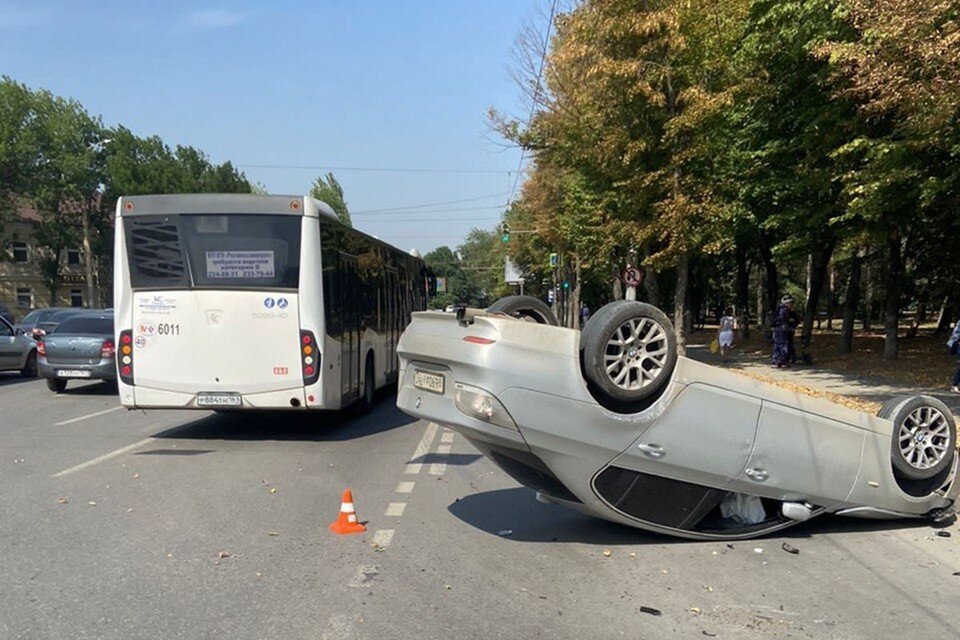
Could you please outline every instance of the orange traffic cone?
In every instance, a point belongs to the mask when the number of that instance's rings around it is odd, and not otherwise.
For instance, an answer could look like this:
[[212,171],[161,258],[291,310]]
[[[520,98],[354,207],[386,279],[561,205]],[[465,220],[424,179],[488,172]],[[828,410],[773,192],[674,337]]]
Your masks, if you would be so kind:
[[337,520],[330,525],[330,530],[337,534],[342,535],[366,532],[365,526],[359,523],[354,506],[351,490],[347,489],[343,495],[340,511]]

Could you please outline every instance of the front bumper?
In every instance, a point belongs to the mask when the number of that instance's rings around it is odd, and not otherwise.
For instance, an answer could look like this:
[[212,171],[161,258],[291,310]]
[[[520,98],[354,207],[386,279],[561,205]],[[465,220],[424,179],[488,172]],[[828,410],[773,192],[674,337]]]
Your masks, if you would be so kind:
[[[98,363],[90,364],[50,364],[46,358],[40,357],[38,361],[38,368],[41,377],[52,379],[73,380],[116,380],[117,374],[115,362],[112,358],[108,359],[101,359]],[[78,376],[60,375],[63,371],[78,372],[89,372],[89,375]]]

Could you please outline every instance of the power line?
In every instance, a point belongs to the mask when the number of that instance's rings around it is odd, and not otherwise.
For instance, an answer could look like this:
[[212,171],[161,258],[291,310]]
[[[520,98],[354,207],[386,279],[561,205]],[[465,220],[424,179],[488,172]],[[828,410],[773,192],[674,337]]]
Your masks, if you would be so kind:
[[394,167],[355,167],[312,165],[281,165],[237,163],[233,166],[250,169],[293,170],[334,171],[379,172],[415,173],[440,173],[463,174],[509,174],[509,170],[495,170],[448,168],[416,168]]
[[378,213],[385,212],[402,211],[426,208],[450,204],[456,204],[476,201],[489,198],[505,196],[508,192],[497,193],[456,200],[443,201],[437,202],[403,206],[399,207],[379,209],[373,209],[354,211],[350,214],[361,213]]
[[[557,2],[557,0],[553,0],[541,52],[541,59],[539,63],[536,83],[531,106],[530,113],[527,120],[527,127],[531,123],[540,93],[543,69],[549,43],[549,39],[552,28]],[[526,149],[522,148],[520,158],[508,200],[512,201],[523,165]]]
[[368,219],[364,218],[361,222],[366,223],[386,223],[429,222],[467,222],[486,221],[492,224],[499,222],[499,216],[495,219],[488,217],[483,217],[479,218],[475,217],[465,218],[420,218],[398,219]]

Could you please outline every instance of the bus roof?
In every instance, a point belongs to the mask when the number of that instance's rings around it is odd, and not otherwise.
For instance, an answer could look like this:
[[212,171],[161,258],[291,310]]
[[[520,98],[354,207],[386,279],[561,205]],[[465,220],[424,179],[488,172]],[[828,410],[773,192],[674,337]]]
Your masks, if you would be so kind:
[[317,216],[322,214],[337,219],[336,214],[329,205],[308,196],[283,195],[229,194],[165,194],[161,195],[148,195],[122,196],[117,202],[117,216],[192,214],[279,214]]

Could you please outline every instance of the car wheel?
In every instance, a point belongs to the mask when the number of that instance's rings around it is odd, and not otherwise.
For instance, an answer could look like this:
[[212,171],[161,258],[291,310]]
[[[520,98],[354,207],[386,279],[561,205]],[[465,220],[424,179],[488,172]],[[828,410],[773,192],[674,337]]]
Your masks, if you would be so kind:
[[46,381],[48,388],[51,391],[57,394],[63,393],[65,390],[67,385],[67,381],[59,379],[48,378]]
[[373,361],[372,357],[368,357],[366,363],[365,370],[363,391],[359,406],[360,413],[365,415],[371,412],[373,408],[375,397],[375,386],[373,365]]
[[20,371],[21,377],[28,378],[35,378],[38,374],[37,356],[36,351],[31,351],[24,366]]
[[502,313],[518,319],[556,326],[559,324],[555,315],[547,304],[535,297],[518,295],[512,295],[499,299],[490,306],[487,311],[491,313]]
[[677,360],[676,338],[672,324],[663,312],[649,304],[633,301],[617,301],[604,306],[587,324],[581,334],[581,354],[584,374],[595,392],[614,402],[636,403],[650,400],[656,397],[669,381]]
[[957,437],[955,420],[949,408],[942,402],[932,397],[923,395],[896,399],[881,409],[893,423],[891,453],[894,470],[902,477],[909,480],[925,480],[938,475],[953,462]]

